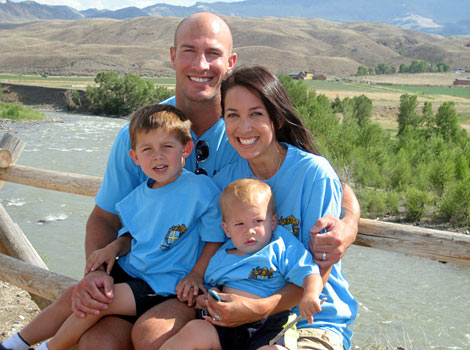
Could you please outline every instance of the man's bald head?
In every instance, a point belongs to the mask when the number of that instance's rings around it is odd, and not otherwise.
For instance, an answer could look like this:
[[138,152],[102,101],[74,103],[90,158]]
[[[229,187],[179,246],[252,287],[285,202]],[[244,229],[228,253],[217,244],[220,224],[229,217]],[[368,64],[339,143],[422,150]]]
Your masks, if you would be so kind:
[[233,42],[231,29],[228,23],[224,19],[217,15],[210,12],[199,12],[190,15],[183,19],[178,25],[175,32],[174,41],[174,45],[175,49],[178,45],[178,42],[180,38],[180,34],[188,30],[192,30],[197,28],[201,28],[201,26],[205,26],[215,33],[225,34],[229,44],[228,51],[230,53],[232,52],[232,48]]

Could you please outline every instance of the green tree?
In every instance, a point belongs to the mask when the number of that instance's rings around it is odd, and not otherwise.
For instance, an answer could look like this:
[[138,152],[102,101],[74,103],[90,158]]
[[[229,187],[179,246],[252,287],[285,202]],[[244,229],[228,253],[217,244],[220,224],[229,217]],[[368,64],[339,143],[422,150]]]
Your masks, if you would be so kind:
[[399,69],[399,73],[407,73],[408,71],[408,66],[406,64],[402,63],[401,65],[400,63]]
[[84,107],[89,111],[96,114],[119,115],[127,115],[142,106],[147,104],[159,102],[171,96],[172,92],[168,89],[164,87],[157,87],[152,83],[144,80],[138,76],[133,74],[128,74],[121,76],[114,72],[100,72],[95,78],[96,87],[88,87],[85,94]]
[[427,101],[424,104],[422,111],[422,122],[421,120],[422,125],[426,130],[431,131],[434,129],[435,125],[435,116],[432,107],[432,103]]
[[416,128],[419,124],[420,118],[416,110],[418,105],[417,96],[405,94],[400,96],[400,101],[398,119],[398,135],[402,134],[407,127],[411,127]]
[[370,121],[372,114],[372,102],[366,95],[361,95],[353,98],[353,107],[352,116],[357,122],[360,127],[367,125]]
[[368,68],[364,66],[359,66],[357,72],[356,76],[363,76],[368,75]]
[[451,101],[447,101],[449,102],[445,102],[440,106],[436,115],[436,124],[438,132],[442,135],[445,140],[449,140],[456,137],[459,129],[456,110],[455,107],[455,102]]

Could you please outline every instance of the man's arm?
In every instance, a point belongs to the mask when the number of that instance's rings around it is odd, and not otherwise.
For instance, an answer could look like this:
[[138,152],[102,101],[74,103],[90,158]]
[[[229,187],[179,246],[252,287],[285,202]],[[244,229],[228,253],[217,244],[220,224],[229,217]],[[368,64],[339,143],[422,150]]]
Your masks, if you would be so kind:
[[[77,317],[84,318],[87,313],[97,315],[102,310],[106,309],[108,304],[112,301],[113,296],[113,279],[102,269],[88,273],[75,287],[72,296],[72,310]],[[120,228],[121,224],[118,216],[107,212],[99,207],[95,206],[88,220],[86,227],[85,252],[87,257],[96,250],[102,248],[115,239]]]
[[117,233],[121,227],[119,216],[108,212],[95,205],[95,206],[87,222],[86,227],[85,249],[86,257],[96,250],[104,247],[117,238]]
[[[360,217],[360,205],[351,187],[345,183],[342,183],[343,187],[342,212],[341,220],[331,215],[327,215],[319,219],[311,229],[310,248],[316,262],[322,268],[326,268],[338,262],[345,253],[347,249],[356,239]],[[326,228],[327,233],[318,234]]]

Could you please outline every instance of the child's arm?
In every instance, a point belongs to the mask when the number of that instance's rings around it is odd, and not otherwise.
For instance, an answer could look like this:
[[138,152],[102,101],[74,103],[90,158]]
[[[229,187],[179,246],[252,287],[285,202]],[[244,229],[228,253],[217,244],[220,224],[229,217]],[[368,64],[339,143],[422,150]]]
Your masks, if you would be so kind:
[[299,310],[302,316],[307,319],[309,323],[313,323],[313,315],[316,313],[321,312],[321,302],[319,298],[320,294],[323,289],[323,282],[321,276],[318,274],[312,274],[304,277],[303,287],[304,291],[301,299],[299,305]]
[[85,275],[99,268],[103,263],[107,263],[106,272],[109,274],[115,262],[116,258],[122,256],[126,254],[130,251],[131,247],[132,237],[129,233],[125,233],[113,241],[103,248],[96,250],[88,256],[85,271]]
[[[175,289],[177,295],[179,300],[184,302],[188,302],[188,306],[192,306],[195,300],[195,298],[199,293],[200,289],[205,292],[206,290],[204,286],[204,275],[210,259],[215,253],[222,243],[216,242],[206,242],[203,249],[201,255],[190,273],[181,280],[180,280]],[[193,292],[191,294],[191,288]]]

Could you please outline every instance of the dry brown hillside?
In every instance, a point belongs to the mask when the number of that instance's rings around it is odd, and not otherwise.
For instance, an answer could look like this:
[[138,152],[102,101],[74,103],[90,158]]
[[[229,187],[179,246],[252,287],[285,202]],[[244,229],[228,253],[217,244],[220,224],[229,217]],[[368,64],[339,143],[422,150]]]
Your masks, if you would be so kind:
[[[409,63],[414,59],[448,63],[453,68],[464,68],[470,64],[470,37],[460,37],[450,38],[401,29],[396,27],[379,23],[339,23],[316,19],[292,18],[250,18],[228,17],[234,36],[234,49],[239,55],[239,63],[254,63],[263,64],[277,73],[286,73],[302,70],[312,70],[318,73],[339,75],[355,73],[359,65],[374,66],[380,63],[394,64]],[[174,31],[180,19],[172,17],[146,17],[127,20],[89,19],[70,21],[44,21],[21,24],[0,24],[0,72],[47,74],[94,74],[98,72],[111,70],[153,76],[173,74],[169,59],[169,48],[172,44]]]

